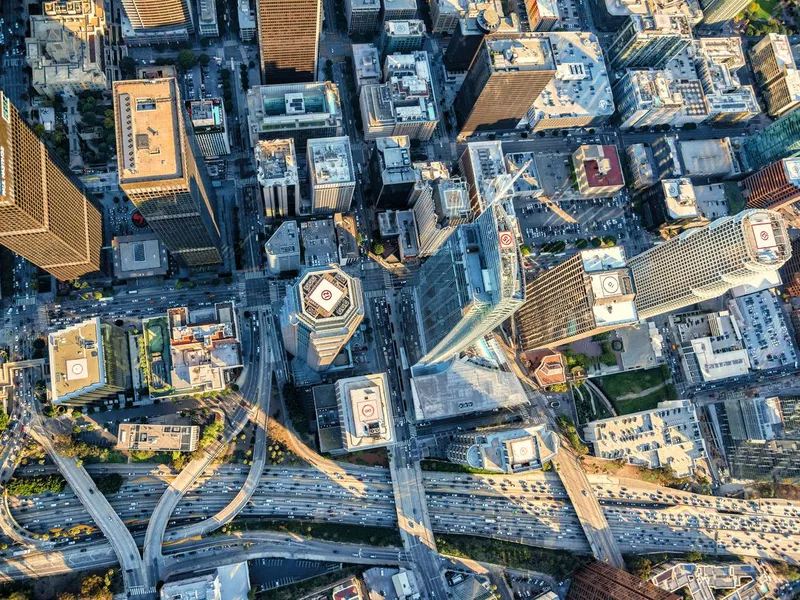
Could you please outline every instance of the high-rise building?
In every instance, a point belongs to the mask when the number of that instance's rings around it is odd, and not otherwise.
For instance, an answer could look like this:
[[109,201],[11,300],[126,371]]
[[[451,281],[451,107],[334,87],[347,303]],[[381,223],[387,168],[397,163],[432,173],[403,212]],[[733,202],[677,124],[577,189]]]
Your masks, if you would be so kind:
[[372,34],[376,31],[378,27],[381,8],[380,0],[345,0],[345,11],[348,27],[348,33],[360,35],[367,34]]
[[322,18],[322,0],[293,0],[289,4],[282,0],[257,0],[257,13],[262,80],[271,84],[282,84],[315,81],[317,77],[318,61],[318,49]]
[[204,158],[217,157],[230,154],[231,150],[228,135],[226,115],[223,100],[219,98],[209,98],[202,100],[191,100],[186,102],[186,108],[196,141]]
[[742,183],[747,199],[747,208],[763,208],[777,210],[792,204],[800,200],[800,158],[790,158],[780,160],[745,178]]
[[417,172],[411,161],[409,136],[378,137],[375,142],[375,148],[370,160],[370,178],[373,190],[373,200],[375,208],[403,209],[407,208],[409,203],[409,196],[417,181]]
[[485,38],[474,59],[455,101],[455,111],[460,130],[460,137],[465,138],[479,131],[513,130],[526,115],[530,107],[557,72],[549,38],[539,34],[522,34],[516,37],[502,38]]
[[501,141],[472,142],[467,144],[459,160],[459,168],[469,187],[470,203],[474,216],[478,216],[485,208],[491,199],[494,188],[501,177],[507,175],[507,171]]
[[197,0],[198,20],[198,32],[201,37],[219,37],[219,29],[217,19],[217,11],[216,0]]
[[613,69],[628,68],[661,68],[692,44],[692,33],[690,21],[685,15],[670,15],[658,13],[654,15],[632,15],[627,23],[619,32],[612,43],[608,53],[609,62]]
[[426,31],[424,21],[415,19],[407,20],[389,21],[383,22],[383,28],[380,45],[381,55],[384,57],[390,54],[401,53],[409,53],[422,50]]
[[412,209],[416,226],[419,245],[419,257],[425,257],[433,255],[455,231],[458,226],[471,220],[472,212],[469,201],[468,186],[466,182],[459,178],[444,178],[432,182],[428,188],[430,193],[421,194]]
[[678,596],[671,593],[624,571],[602,562],[595,561],[577,572],[574,576],[567,595],[567,600],[680,600]]
[[521,307],[525,299],[524,273],[517,243],[518,224],[509,204],[497,201],[488,206],[474,222],[460,225],[432,257],[426,261],[405,289],[409,318],[406,329],[406,348],[412,363],[431,364],[448,360],[479,340],[499,326]]
[[758,133],[747,137],[743,145],[743,154],[748,166],[752,169],[758,169],[781,159],[800,155],[800,110],[795,110],[786,114]]
[[697,73],[702,85],[710,120],[730,122],[751,119],[761,112],[753,86],[742,84],[737,73],[746,64],[741,37],[707,37],[696,40],[694,61]]
[[220,250],[220,234],[214,216],[214,193],[203,164],[198,165],[196,157],[199,153],[193,134],[187,135],[183,106],[176,80],[172,78],[118,81],[114,83],[113,89],[119,178],[120,186],[174,257],[189,267],[218,264],[222,261]]
[[293,139],[260,141],[254,149],[257,168],[257,179],[262,188],[266,218],[284,217],[298,214],[300,195],[299,179]]
[[661,236],[668,239],[680,233],[684,230],[708,225],[709,221],[703,214],[699,207],[694,186],[688,178],[664,179],[643,191],[641,195],[646,225],[650,229],[659,232]]
[[636,309],[642,319],[665,313],[718,297],[736,286],[760,281],[765,274],[778,270],[792,254],[785,222],[779,214],[765,210],[745,210],[735,215],[717,219],[706,227],[692,229],[666,242],[629,259],[628,263],[633,277],[636,294]]
[[299,271],[301,266],[300,255],[300,235],[296,221],[289,220],[281,223],[265,244],[265,253],[267,260],[266,268],[270,274],[277,276],[288,272]]
[[528,352],[539,349],[556,347],[621,327],[637,323],[639,319],[634,302],[634,289],[623,247],[615,247],[584,250],[555,267],[544,272],[527,284],[525,305],[516,313],[515,320],[522,350]]
[[124,330],[113,325],[102,323],[98,316],[91,319],[50,334],[48,340],[51,375],[51,396],[54,404],[81,404],[113,396],[131,387],[131,374],[127,335]]
[[380,84],[382,77],[380,54],[377,47],[371,44],[352,44],[353,61],[356,89],[356,93],[359,94],[363,86],[369,84]]
[[394,20],[407,20],[416,18],[417,9],[416,0],[382,0],[383,6],[383,21]]
[[342,108],[338,88],[334,83],[325,81],[316,83],[300,84],[255,86],[247,92],[248,124],[252,147],[260,140],[293,138],[297,149],[304,150],[306,146],[306,140],[313,138],[339,136],[343,134]]
[[237,6],[239,29],[239,36],[241,40],[245,42],[255,39],[256,35],[257,24],[256,15],[252,4],[252,0],[237,0]]
[[136,45],[171,42],[186,41],[194,31],[191,7],[188,0],[122,0],[121,27],[123,38],[128,45]]
[[514,179],[513,184],[509,191],[516,199],[530,199],[539,197],[543,195],[543,191],[535,161],[534,151],[507,153],[504,158],[506,170],[513,178],[519,173],[519,175]]
[[105,11],[102,3],[98,0],[81,0],[77,1],[51,1],[42,3],[42,14],[30,16],[30,36],[25,41],[26,48],[25,57],[28,65],[31,69],[31,84],[38,93],[51,97],[57,94],[75,95],[80,90],[106,90],[108,81],[105,70],[106,48],[104,42],[108,36]]
[[468,70],[484,38],[488,35],[499,35],[520,34],[519,18],[513,12],[509,17],[505,17],[492,8],[478,8],[471,5],[459,21],[459,25],[449,42],[444,57],[444,64],[448,72],[464,72]]
[[748,4],[747,0],[702,0],[700,2],[703,12],[703,21],[706,26],[716,26],[720,27],[725,23],[731,20],[745,9]]
[[288,288],[284,304],[281,311],[280,320],[284,344],[287,352],[301,359],[312,369],[320,371],[328,368],[359,326],[364,317],[364,304],[360,280],[347,275],[335,264],[304,269],[296,283]]
[[559,437],[544,425],[535,425],[518,429],[503,428],[483,429],[477,432],[459,433],[453,436],[446,449],[447,458],[452,462],[472,468],[500,473],[520,473],[540,469],[554,457],[559,447]]
[[43,143],[25,123],[6,95],[0,90],[0,243],[61,280],[71,280],[100,269],[100,251],[103,244],[102,216],[68,174],[60,169],[50,157]]
[[560,17],[558,6],[556,1],[550,0],[525,0],[525,7],[528,21],[531,31],[551,31],[559,21]]
[[762,89],[768,105],[768,113],[774,117],[778,117],[796,109],[800,104],[800,73],[797,68],[789,41],[786,35],[769,33],[760,40],[750,51],[751,64],[758,84]]
[[307,146],[307,161],[309,177],[311,208],[314,214],[331,214],[339,212],[348,212],[350,207],[355,188],[355,170],[351,150],[350,139],[346,136],[331,138],[322,138],[309,140]]

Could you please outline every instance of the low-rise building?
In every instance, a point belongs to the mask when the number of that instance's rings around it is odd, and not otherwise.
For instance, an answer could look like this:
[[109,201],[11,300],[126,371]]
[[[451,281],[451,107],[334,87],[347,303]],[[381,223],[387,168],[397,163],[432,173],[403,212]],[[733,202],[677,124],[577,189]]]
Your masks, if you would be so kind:
[[170,578],[170,581],[164,584],[160,591],[160,600],[226,600],[230,598],[246,598],[250,590],[250,577],[247,560],[243,562],[219,567],[213,570],[197,571],[184,578]]
[[219,98],[210,98],[202,100],[190,100],[185,103],[193,133],[204,158],[217,157],[230,154],[231,150],[228,135],[226,115],[223,100]]
[[272,275],[278,276],[290,272],[299,271],[301,266],[300,253],[300,236],[296,221],[290,220],[281,223],[265,244],[266,263],[266,270]]
[[361,451],[389,445],[394,441],[394,428],[388,378],[385,373],[380,373],[348,378],[338,380],[335,385],[335,391],[340,422],[343,448],[345,452]]
[[797,367],[797,354],[793,337],[789,332],[779,298],[772,290],[767,289],[736,297],[729,301],[729,309],[739,323],[742,339],[748,354],[752,371],[762,371],[786,368],[793,369]]
[[363,85],[360,95],[360,105],[365,139],[372,140],[384,136],[406,135],[413,139],[429,141],[438,123],[439,118],[436,99],[431,77],[431,70],[427,52],[417,51],[407,54],[393,54],[386,57],[384,68],[384,84]]
[[131,378],[127,334],[121,328],[102,322],[98,316],[49,334],[48,341],[51,387],[51,397],[53,404],[83,404],[118,395],[130,387]]
[[331,138],[319,138],[308,140],[307,149],[307,163],[308,167],[311,210],[313,214],[330,214],[349,211],[355,188],[356,178],[349,137],[342,136]]
[[343,122],[341,102],[337,85],[328,81],[312,83],[286,84],[255,86],[247,91],[248,124],[252,147],[260,140],[293,138],[298,151],[305,149],[307,140],[313,138],[341,136],[343,132]]
[[356,94],[360,93],[363,86],[369,84],[379,84],[381,81],[382,73],[380,63],[380,55],[377,48],[372,44],[352,44],[354,72],[355,71]]
[[317,267],[339,262],[338,248],[334,223],[334,219],[331,217],[301,222],[301,243],[304,250],[304,266]]
[[165,275],[168,271],[169,263],[167,250],[157,235],[152,233],[126,236],[115,236],[111,243],[113,258],[115,279],[123,280]]
[[239,36],[242,42],[251,41],[256,38],[256,31],[257,25],[255,12],[251,4],[251,0],[237,0],[237,4],[239,31]]
[[575,177],[579,193],[585,197],[605,197],[613,195],[625,186],[620,160],[615,145],[581,145],[572,155],[572,164],[575,171]]
[[[39,94],[53,97],[59,94],[74,95],[83,90],[106,90],[108,85],[105,62],[107,49],[103,43],[107,39],[106,18],[103,3],[97,0],[79,0],[59,1],[42,2],[41,14],[30,16],[30,37],[26,38],[25,59],[31,70],[31,84]],[[7,15],[10,25],[13,15]]]
[[611,460],[623,459],[633,464],[650,468],[670,467],[678,477],[692,475],[698,461],[705,459],[707,455],[695,408],[690,400],[661,401],[655,409],[589,422],[584,428],[584,439],[592,445],[596,457]]
[[539,425],[518,429],[499,428],[453,435],[446,451],[448,460],[471,468],[503,473],[521,473],[532,470],[540,469],[554,457],[559,447],[558,436],[544,425]]
[[684,176],[693,179],[703,179],[732,178],[742,174],[742,169],[736,156],[730,138],[726,137],[717,139],[693,140],[679,141],[679,147],[680,155]]
[[298,214],[301,200],[298,170],[295,149],[294,140],[290,138],[267,141],[259,141],[254,148],[257,170],[257,178],[262,190],[266,217],[270,219]]
[[219,37],[219,29],[217,19],[217,11],[216,0],[197,0],[197,12],[198,32],[201,37]]
[[125,423],[120,423],[117,435],[117,448],[123,450],[168,452],[172,451],[183,452],[194,452],[197,448],[200,426],[192,425],[160,425]]

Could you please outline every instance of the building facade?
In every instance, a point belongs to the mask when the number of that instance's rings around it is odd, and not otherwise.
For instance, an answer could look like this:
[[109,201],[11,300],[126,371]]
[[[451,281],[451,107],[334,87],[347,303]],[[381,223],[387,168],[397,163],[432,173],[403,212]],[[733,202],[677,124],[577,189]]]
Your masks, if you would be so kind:
[[375,140],[375,148],[370,159],[371,182],[373,190],[373,201],[376,208],[404,209],[408,207],[409,196],[417,181],[418,173],[411,161],[410,141],[408,136],[392,136],[390,137],[380,137]]
[[774,117],[779,117],[800,107],[800,76],[793,55],[790,43],[786,35],[770,33],[765,36],[751,49],[750,54],[751,63],[757,84],[761,87],[768,106],[768,113]]
[[759,169],[781,159],[800,155],[800,110],[795,110],[786,114],[759,132],[750,136],[744,141],[742,155],[751,169]]
[[747,199],[747,208],[762,208],[776,210],[784,209],[800,200],[800,158],[788,158],[776,162],[745,178],[742,183]]
[[138,45],[158,43],[187,41],[194,30],[192,10],[188,0],[122,0],[121,26],[123,38],[128,45]]
[[315,81],[317,77],[318,61],[318,49],[322,18],[322,0],[294,0],[288,4],[283,0],[256,0],[262,80],[275,84],[283,84]]
[[742,12],[746,8],[749,3],[745,0],[702,0],[700,2],[703,12],[703,21],[705,25],[720,27]]
[[422,50],[426,31],[424,21],[412,19],[411,20],[393,21],[384,21],[380,45],[381,53],[382,57],[396,53],[409,53]]
[[116,82],[113,88],[120,186],[175,258],[190,267],[222,263],[220,235],[214,213],[215,195],[203,165],[198,165],[196,156],[199,152],[192,136],[187,134],[184,112],[176,79],[133,80]]
[[627,24],[618,32],[609,49],[608,58],[613,69],[630,68],[661,68],[691,45],[692,41],[691,24],[685,15],[669,15],[660,13],[652,16],[631,15]]
[[264,204],[265,216],[270,219],[298,214],[301,196],[294,142],[291,138],[282,140],[260,141],[254,149],[257,168],[257,179],[262,189]]
[[380,0],[345,0],[345,11],[348,27],[348,33],[358,35],[371,34],[377,31],[379,22],[381,7]]
[[219,98],[210,98],[202,100],[186,101],[186,108],[196,141],[204,158],[218,157],[230,154],[231,150],[228,135],[226,115],[223,100]]
[[349,211],[356,184],[355,171],[349,138],[345,136],[333,138],[321,138],[308,141],[307,150],[311,207],[313,214],[330,214]]
[[61,280],[71,280],[100,270],[103,238],[101,213],[88,199],[77,183],[51,159],[44,144],[26,124],[7,96],[0,91],[0,150],[3,156],[0,165],[0,243]]
[[265,252],[267,260],[267,271],[272,275],[278,276],[288,272],[299,271],[301,267],[300,254],[300,235],[296,221],[289,220],[281,223],[265,244]]
[[459,225],[469,222],[472,217],[467,182],[460,178],[447,178],[434,181],[429,187],[430,193],[423,194],[416,202],[412,209],[416,226],[419,245],[419,257],[431,256],[437,252]]

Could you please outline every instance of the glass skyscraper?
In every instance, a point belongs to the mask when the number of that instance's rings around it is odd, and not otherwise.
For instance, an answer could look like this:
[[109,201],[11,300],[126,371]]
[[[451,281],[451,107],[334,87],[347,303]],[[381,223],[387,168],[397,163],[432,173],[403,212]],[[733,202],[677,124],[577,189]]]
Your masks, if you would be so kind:
[[761,132],[747,139],[744,145],[744,155],[750,167],[754,169],[759,169],[783,158],[800,155],[800,110],[795,110],[777,120]]

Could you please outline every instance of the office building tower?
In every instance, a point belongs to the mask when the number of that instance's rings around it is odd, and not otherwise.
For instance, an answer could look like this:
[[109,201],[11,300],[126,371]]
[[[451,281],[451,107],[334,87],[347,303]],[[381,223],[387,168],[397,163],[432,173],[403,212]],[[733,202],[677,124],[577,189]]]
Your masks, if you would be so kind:
[[384,57],[390,54],[401,53],[409,53],[422,50],[426,31],[424,21],[415,19],[409,20],[389,21],[383,22],[383,27],[380,45],[381,55]]
[[703,214],[699,207],[694,187],[690,179],[684,178],[664,179],[642,192],[641,196],[645,219],[645,223],[649,229],[656,231],[663,237],[667,239],[679,234],[684,230],[708,225],[709,221]]
[[698,78],[688,78],[676,79],[669,69],[657,70],[648,70],[626,70],[623,76],[615,83],[613,90],[620,118],[620,125],[622,129],[659,125],[682,126],[688,123],[699,123],[707,119],[709,115],[702,83]]
[[219,37],[219,29],[217,19],[217,13],[216,0],[197,0],[198,20],[198,32],[201,38]]
[[221,263],[220,234],[214,216],[214,191],[210,184],[204,165],[198,165],[196,155],[199,153],[192,135],[187,135],[183,106],[176,80],[172,78],[120,81],[114,83],[113,89],[119,178],[120,186],[174,257],[189,267]]
[[553,0],[525,0],[525,6],[526,14],[531,31],[552,31],[560,18],[557,2]]
[[468,70],[486,35],[497,35],[520,34],[519,20],[514,12],[509,17],[505,17],[492,8],[486,8],[474,9],[472,5],[459,20],[459,25],[449,42],[444,57],[444,64],[448,72],[464,72]]
[[779,117],[798,108],[800,104],[800,73],[797,68],[789,41],[786,35],[772,33],[768,33],[750,51],[751,64],[757,84],[761,87],[768,106],[768,113],[774,117]]
[[49,156],[44,144],[25,123],[6,95],[0,90],[0,243],[61,280],[71,280],[100,269],[100,252],[103,242],[101,213],[88,200],[84,192]]
[[350,339],[364,318],[364,305],[361,281],[348,275],[335,265],[330,265],[304,269],[296,283],[288,288],[280,316],[281,330],[286,351],[305,362],[314,371],[323,371],[332,364],[343,347]]
[[500,178],[506,175],[507,171],[501,142],[495,141],[473,142],[467,144],[459,160],[459,168],[469,187],[470,203],[474,216],[478,216],[485,208],[491,199],[493,190]]
[[668,15],[661,12],[651,16],[633,15],[614,39],[608,53],[609,63],[613,69],[630,68],[661,68],[692,44],[692,35],[691,24],[685,15]]
[[796,204],[800,198],[800,158],[788,158],[776,162],[747,177],[742,183],[747,201],[747,208],[761,208],[775,210],[782,213],[787,220],[793,224],[797,219],[797,209]]
[[277,85],[256,86],[247,91],[248,124],[252,147],[260,140],[293,138],[297,149],[301,151],[305,149],[307,140],[312,138],[341,136],[343,132],[342,108],[338,88],[334,83],[328,81],[305,84]]
[[377,137],[375,148],[370,160],[371,183],[373,190],[373,200],[375,208],[388,209],[403,209],[408,207],[409,196],[417,181],[418,176],[415,167],[411,164],[410,143],[408,136]]
[[454,107],[460,130],[460,137],[465,138],[482,131],[513,130],[526,115],[528,110],[557,71],[549,38],[536,34],[523,34],[515,37],[505,38],[485,38],[472,63],[465,80],[456,98]]
[[185,104],[194,135],[196,141],[204,158],[217,157],[230,154],[231,150],[228,135],[226,115],[222,98],[207,98],[209,99],[187,101]]
[[355,217],[351,215],[345,215],[341,213],[335,213],[333,219],[333,224],[336,234],[337,251],[339,259],[340,266],[356,263],[360,256],[360,245],[358,239],[358,227]]
[[252,0],[237,0],[237,6],[239,29],[239,36],[242,42],[252,41],[256,37],[257,21],[255,11],[252,5]]
[[313,214],[330,214],[349,211],[355,187],[355,171],[349,138],[343,136],[334,138],[324,138],[309,140],[307,146],[307,161],[309,176],[311,206]]
[[543,191],[535,162],[534,151],[528,151],[526,152],[516,152],[506,154],[504,158],[506,171],[512,177],[516,177],[509,192],[515,199],[531,199],[539,197],[543,195]]
[[498,327],[521,307],[525,299],[524,271],[517,243],[518,225],[509,204],[498,201],[488,206],[474,222],[460,225],[439,249],[424,264],[404,290],[409,312],[405,334],[407,351],[412,363],[427,365],[449,360]]
[[751,119],[761,112],[761,110],[752,85],[742,85],[737,72],[746,64],[741,37],[707,37],[698,39],[695,43],[695,55],[694,59],[696,70],[701,82],[709,114],[708,119],[712,121],[732,122]]
[[158,43],[187,41],[194,30],[191,7],[188,0],[122,0],[121,23],[122,36],[128,45],[140,45]]
[[626,179],[631,186],[636,190],[641,190],[649,187],[657,183],[655,161],[651,147],[645,144],[629,144],[626,148]]
[[417,230],[420,257],[433,256],[439,249],[454,232],[459,225],[469,222],[473,216],[470,206],[467,182],[459,178],[444,178],[432,182],[428,188],[430,192],[421,195],[414,205],[412,210]]
[[413,139],[428,141],[432,137],[438,123],[437,102],[431,77],[431,70],[428,53],[422,50],[408,54],[392,54],[386,57],[384,68],[384,84],[363,86],[360,95],[360,105],[365,139],[372,140],[384,136],[406,135]]
[[51,333],[48,338],[48,348],[51,376],[51,396],[53,404],[83,404],[109,397],[113,397],[131,387],[130,362],[127,335],[122,328],[101,322],[99,316]]
[[427,162],[416,162],[412,164],[417,172],[417,180],[408,198],[408,206],[413,207],[421,198],[432,195],[432,183],[440,179],[450,178],[450,171],[446,163],[438,161],[431,161]]
[[281,223],[265,244],[265,253],[267,261],[266,269],[269,274],[276,276],[295,271],[299,271],[301,266],[300,255],[300,238],[299,231],[296,221],[289,220]]
[[784,158],[794,157],[800,155],[800,110],[795,110],[786,114],[761,131],[746,138],[743,145],[743,156],[750,169],[758,169]]
[[701,5],[703,13],[703,21],[706,26],[713,26],[720,27],[731,20],[745,9],[748,4],[747,0],[701,0]]
[[292,139],[260,141],[254,150],[257,168],[257,179],[262,189],[266,217],[270,219],[299,214],[300,192],[298,171],[294,143]]
[[356,89],[356,93],[360,94],[361,89],[368,84],[380,84],[382,77],[380,54],[377,47],[371,44],[352,44],[353,61]]
[[761,281],[764,275],[778,270],[792,254],[785,222],[779,214],[765,210],[745,210],[735,215],[717,219],[706,227],[689,230],[663,244],[654,247],[628,260],[635,286],[637,311],[642,319],[669,312],[721,296],[735,286]]
[[556,266],[544,272],[527,284],[525,305],[514,315],[521,347],[524,352],[559,346],[638,322],[639,318],[634,303],[634,288],[623,247],[615,247],[584,250]]
[[103,91],[108,87],[105,69],[106,48],[104,42],[107,37],[106,18],[103,3],[98,0],[80,0],[67,2],[59,1],[42,2],[41,14],[30,16],[30,36],[25,39],[25,58],[31,70],[31,84],[38,93],[52,98],[57,94],[76,95],[79,91],[88,90]]
[[452,462],[472,468],[499,473],[522,473],[543,468],[556,454],[559,447],[559,437],[544,425],[535,425],[519,429],[503,428],[483,429],[477,432],[458,433],[452,437],[446,448],[446,457]]
[[[795,239],[791,241],[792,255],[790,259],[786,262],[781,270],[780,274],[786,290],[791,297],[800,297],[800,239]],[[798,331],[800,315],[797,311],[793,311],[792,316],[792,321],[795,327],[795,331]]]
[[318,61],[318,49],[322,17],[322,0],[293,0],[289,4],[283,0],[256,0],[262,80],[271,84],[283,84],[315,81],[317,77]]
[[574,576],[567,595],[567,600],[680,600],[678,596],[660,588],[636,576],[602,562],[595,561],[578,571]]
[[407,20],[416,18],[417,8],[415,0],[381,0],[383,4],[383,14],[382,21],[397,20]]
[[345,0],[345,11],[348,27],[348,33],[359,35],[372,34],[378,29],[381,7],[380,0]]

